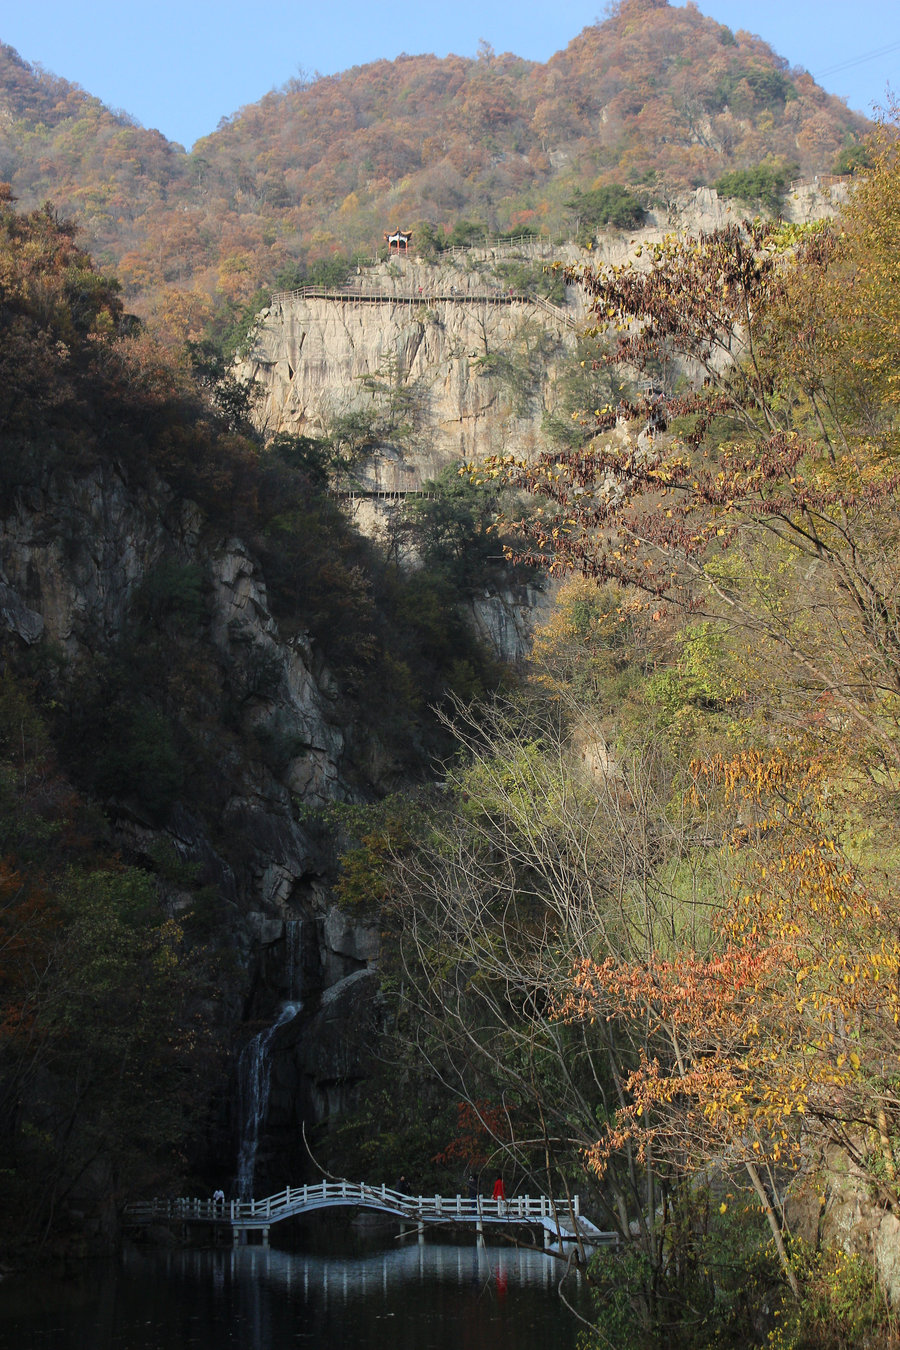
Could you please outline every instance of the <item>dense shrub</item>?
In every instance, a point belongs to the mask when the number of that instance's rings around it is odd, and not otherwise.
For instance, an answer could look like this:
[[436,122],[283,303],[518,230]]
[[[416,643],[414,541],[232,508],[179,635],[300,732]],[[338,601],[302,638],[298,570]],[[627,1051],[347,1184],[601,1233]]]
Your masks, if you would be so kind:
[[579,190],[566,202],[566,206],[577,215],[579,222],[577,241],[585,246],[592,241],[598,230],[608,226],[625,229],[636,227],[643,223],[646,213],[643,206],[628,189],[618,184],[612,184],[583,192]]
[[774,214],[780,210],[784,193],[789,182],[800,171],[797,164],[783,164],[763,163],[752,168],[736,170],[721,176],[714,184],[715,189],[721,197],[739,199],[751,205],[764,207]]
[[832,168],[833,173],[841,175],[851,175],[860,170],[866,170],[872,168],[872,158],[870,150],[867,145],[852,141],[843,146]]

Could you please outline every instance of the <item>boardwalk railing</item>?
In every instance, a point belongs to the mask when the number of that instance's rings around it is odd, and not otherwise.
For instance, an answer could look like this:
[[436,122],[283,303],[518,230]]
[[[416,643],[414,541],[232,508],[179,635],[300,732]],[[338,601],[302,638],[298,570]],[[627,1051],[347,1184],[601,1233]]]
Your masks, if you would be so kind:
[[579,1196],[559,1198],[518,1196],[502,1199],[461,1196],[412,1196],[384,1186],[328,1181],[317,1184],[290,1188],[262,1199],[217,1201],[211,1199],[186,1197],[148,1200],[130,1204],[125,1211],[126,1222],[133,1225],[170,1221],[222,1225],[241,1229],[266,1228],[283,1219],[326,1207],[351,1206],[382,1211],[420,1224],[429,1223],[507,1224],[531,1224],[556,1231],[597,1230],[580,1215]]
[[531,301],[536,307],[567,327],[574,329],[578,327],[576,320],[564,309],[541,296],[534,296]]
[[833,187],[848,185],[852,182],[860,182],[864,179],[860,176],[827,174],[817,175],[814,179],[798,179],[790,181],[788,191],[793,192],[805,189],[824,191],[830,191]]
[[437,303],[481,303],[493,305],[523,304],[535,307],[564,326],[573,329],[578,326],[574,318],[564,309],[540,296],[499,288],[477,291],[384,291],[351,286],[335,288],[308,286],[293,290],[272,292],[271,305],[315,299],[363,305],[418,305],[429,307]]
[[370,488],[358,487],[348,488],[334,487],[329,490],[329,495],[334,498],[345,500],[365,499],[400,503],[409,498],[416,498],[430,500],[435,500],[439,499],[440,494],[419,489],[404,489]]
[[536,303],[536,297],[523,292],[512,291],[499,286],[477,291],[452,290],[400,290],[385,290],[350,284],[342,287],[307,286],[288,291],[278,291],[271,293],[272,304],[295,300],[322,299],[337,301],[352,301],[361,303],[430,305],[436,302],[463,303],[477,302],[506,303]]

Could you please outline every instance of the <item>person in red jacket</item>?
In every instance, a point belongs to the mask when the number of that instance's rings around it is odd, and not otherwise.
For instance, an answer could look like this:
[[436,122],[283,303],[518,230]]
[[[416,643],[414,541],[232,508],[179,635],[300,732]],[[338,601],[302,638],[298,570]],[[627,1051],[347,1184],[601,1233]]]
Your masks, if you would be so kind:
[[502,1209],[502,1205],[506,1198],[504,1183],[502,1177],[498,1176],[494,1184],[493,1191],[493,1199],[498,1201],[498,1210]]

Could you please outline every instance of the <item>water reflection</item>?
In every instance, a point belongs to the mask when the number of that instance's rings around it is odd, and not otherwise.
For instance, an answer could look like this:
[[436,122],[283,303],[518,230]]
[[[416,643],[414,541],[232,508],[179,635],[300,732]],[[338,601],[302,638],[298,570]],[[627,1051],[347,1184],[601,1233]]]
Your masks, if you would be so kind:
[[[56,1350],[177,1350],[238,1346],[243,1350],[282,1350],[299,1346],[330,1350],[344,1343],[369,1350],[543,1350],[549,1339],[560,1350],[575,1347],[578,1324],[557,1296],[558,1266],[539,1253],[495,1246],[420,1244],[412,1242],[345,1259],[259,1247],[214,1250],[130,1252],[118,1263],[98,1269],[91,1281],[43,1291],[40,1299],[7,1284],[0,1291],[0,1345],[6,1350],[34,1350],[51,1346]],[[579,1290],[573,1281],[569,1294],[579,1300]]]

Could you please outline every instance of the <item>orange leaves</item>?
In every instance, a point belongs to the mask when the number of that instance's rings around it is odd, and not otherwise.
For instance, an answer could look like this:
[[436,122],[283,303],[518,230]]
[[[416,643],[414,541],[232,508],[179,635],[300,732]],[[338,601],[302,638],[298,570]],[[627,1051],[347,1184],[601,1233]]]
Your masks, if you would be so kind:
[[647,1044],[637,1067],[624,1077],[625,1104],[589,1154],[589,1163],[602,1173],[613,1152],[629,1143],[643,1153],[652,1139],[655,1156],[699,1164],[708,1159],[781,1161],[812,1142],[841,1143],[865,1126],[885,1097],[885,1065],[900,1062],[900,939],[890,903],[878,904],[828,828],[829,796],[822,764],[785,751],[752,751],[695,765],[695,801],[702,781],[722,788],[723,806],[759,813],[755,825],[745,828],[735,855],[743,882],[721,908],[712,950],[679,952],[667,959],[581,961],[556,1015],[571,1021],[624,1019],[643,1025]]
[[734,946],[708,959],[688,952],[671,961],[654,961],[642,966],[623,963],[612,957],[599,964],[585,958],[576,970],[572,989],[557,1012],[564,1019],[612,1018],[625,1012],[648,1017],[652,1030],[715,1039],[724,1033],[751,1034],[762,985],[778,964],[780,953],[776,947],[760,948],[753,940],[742,946]]
[[509,1111],[505,1106],[497,1106],[486,1100],[479,1100],[474,1102],[460,1101],[457,1105],[457,1134],[433,1160],[438,1163],[445,1164],[460,1160],[472,1169],[478,1169],[485,1166],[489,1160],[488,1155],[497,1141],[508,1141],[511,1137]]

